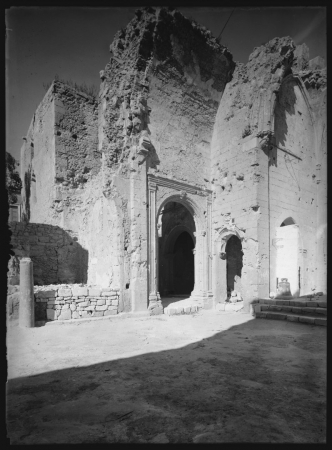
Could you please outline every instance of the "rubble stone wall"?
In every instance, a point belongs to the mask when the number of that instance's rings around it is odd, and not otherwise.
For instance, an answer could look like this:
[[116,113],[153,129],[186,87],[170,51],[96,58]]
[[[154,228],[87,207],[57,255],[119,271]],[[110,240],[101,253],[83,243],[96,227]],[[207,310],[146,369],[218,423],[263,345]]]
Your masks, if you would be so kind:
[[15,267],[17,269],[15,274],[8,273],[14,284],[19,284],[19,260],[23,257],[30,257],[33,263],[34,285],[42,285],[54,283],[78,283],[87,281],[88,257],[88,252],[78,244],[76,234],[51,225],[17,222],[13,222],[9,224],[11,232],[11,243],[15,256],[13,257],[16,261]]
[[35,320],[65,320],[115,315],[118,313],[119,297],[118,291],[104,289],[97,287],[75,286],[66,285],[64,286],[46,286],[35,288]]

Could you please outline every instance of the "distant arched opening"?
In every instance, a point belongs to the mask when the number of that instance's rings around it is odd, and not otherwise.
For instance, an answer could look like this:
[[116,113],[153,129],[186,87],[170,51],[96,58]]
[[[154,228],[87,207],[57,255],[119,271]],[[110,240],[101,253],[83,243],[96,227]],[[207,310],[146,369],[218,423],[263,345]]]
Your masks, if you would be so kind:
[[227,297],[230,297],[231,293],[233,290],[241,292],[241,279],[243,263],[243,254],[241,241],[238,236],[232,235],[228,240],[225,249],[227,261],[226,269],[227,283]]
[[170,202],[165,205],[161,213],[159,233],[159,290],[161,297],[178,296],[189,296],[194,289],[195,273],[194,253],[195,243],[195,223],[192,215],[188,209],[183,205],[177,202]]
[[286,218],[281,224],[280,227],[288,226],[290,225],[294,225],[295,223],[295,222],[292,217],[290,217]]

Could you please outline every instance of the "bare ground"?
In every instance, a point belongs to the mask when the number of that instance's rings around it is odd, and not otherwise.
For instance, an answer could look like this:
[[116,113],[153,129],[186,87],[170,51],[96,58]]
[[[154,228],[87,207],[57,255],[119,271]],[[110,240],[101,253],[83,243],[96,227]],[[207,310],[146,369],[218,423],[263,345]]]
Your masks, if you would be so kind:
[[255,319],[248,314],[204,311],[194,316],[114,317],[110,319],[71,323],[56,323],[30,329],[20,329],[16,320],[8,324],[7,335],[8,369],[7,398],[7,433],[11,444],[75,443],[105,443],[124,442],[137,443],[264,442],[321,443],[326,441],[326,328],[290,322]]

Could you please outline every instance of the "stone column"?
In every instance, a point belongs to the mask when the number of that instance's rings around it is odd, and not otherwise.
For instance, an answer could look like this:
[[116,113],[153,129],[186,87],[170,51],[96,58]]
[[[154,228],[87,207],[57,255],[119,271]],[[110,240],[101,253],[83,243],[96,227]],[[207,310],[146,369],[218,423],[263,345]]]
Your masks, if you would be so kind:
[[206,245],[207,253],[206,257],[207,261],[207,297],[206,308],[213,308],[213,302],[212,279],[212,251],[213,253],[212,246],[212,201],[208,197],[207,202],[207,234]]
[[33,264],[30,258],[21,258],[20,265],[20,292],[19,315],[19,326],[29,328],[34,327],[35,323],[34,298],[33,270]]
[[204,276],[206,269],[206,260],[205,262],[206,254],[206,230],[197,230],[195,234],[196,234],[195,260],[195,283],[193,292],[191,294],[191,298],[196,301],[202,302],[206,299],[207,295],[205,284],[208,280],[204,280]]
[[157,188],[156,184],[150,181],[149,184],[149,249],[148,256],[149,278],[149,306],[148,308],[153,315],[158,314],[162,314],[163,312],[162,304],[160,299],[160,295],[158,291],[158,248],[156,219],[156,194]]

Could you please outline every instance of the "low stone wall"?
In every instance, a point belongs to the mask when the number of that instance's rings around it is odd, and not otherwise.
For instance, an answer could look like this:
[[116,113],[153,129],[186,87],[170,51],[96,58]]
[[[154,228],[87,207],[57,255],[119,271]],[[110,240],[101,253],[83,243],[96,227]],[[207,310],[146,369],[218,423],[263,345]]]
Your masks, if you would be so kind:
[[50,320],[64,320],[106,316],[118,314],[119,296],[118,290],[108,288],[88,287],[84,286],[53,285],[49,286],[34,286],[35,300],[35,321]]

